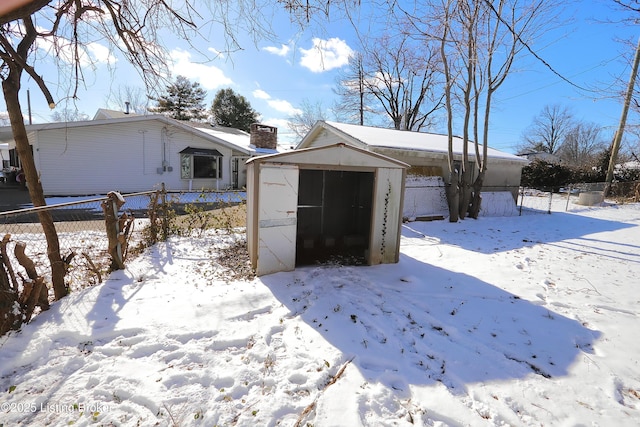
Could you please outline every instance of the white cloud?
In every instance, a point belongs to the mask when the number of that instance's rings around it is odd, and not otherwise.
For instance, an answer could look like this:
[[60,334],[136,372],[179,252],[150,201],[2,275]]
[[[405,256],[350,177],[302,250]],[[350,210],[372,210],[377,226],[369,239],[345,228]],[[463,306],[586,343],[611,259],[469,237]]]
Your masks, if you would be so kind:
[[276,99],[271,99],[267,101],[269,106],[277,111],[288,114],[289,115],[302,114],[301,110],[294,107],[289,101]]
[[252,94],[253,96],[258,99],[262,99],[267,100],[271,98],[269,94],[264,91],[260,89],[257,89],[252,92]]
[[87,45],[87,49],[90,55],[95,62],[100,63],[110,63],[112,64],[116,62],[116,58],[108,47],[95,42]]
[[280,99],[273,99],[268,93],[261,89],[257,89],[252,92],[253,96],[258,99],[262,99],[267,101],[268,106],[281,113],[284,113],[290,116],[297,114],[302,114],[302,111],[300,109],[296,108],[288,101]]
[[285,56],[289,53],[290,49],[289,45],[282,44],[280,48],[273,46],[264,47],[263,50],[267,51],[267,52],[275,55],[284,57]]
[[348,64],[349,58],[353,51],[344,40],[337,38],[331,38],[327,40],[317,38],[313,38],[313,46],[309,49],[300,49],[302,56],[300,63],[303,67],[307,68],[313,72],[318,73],[341,67]]
[[173,49],[170,54],[173,61],[171,69],[173,76],[181,75],[189,79],[198,81],[204,89],[209,90],[223,86],[227,86],[233,84],[232,80],[224,74],[224,71],[217,67],[200,63],[192,62],[191,57],[191,53],[180,49]]
[[225,57],[224,53],[212,47],[211,47],[207,49],[207,50],[215,55],[216,58],[225,58]]
[[288,126],[289,121],[286,119],[273,118],[269,118],[262,121],[260,122],[268,125],[273,126],[278,128],[278,132],[279,134],[284,133],[286,133]]

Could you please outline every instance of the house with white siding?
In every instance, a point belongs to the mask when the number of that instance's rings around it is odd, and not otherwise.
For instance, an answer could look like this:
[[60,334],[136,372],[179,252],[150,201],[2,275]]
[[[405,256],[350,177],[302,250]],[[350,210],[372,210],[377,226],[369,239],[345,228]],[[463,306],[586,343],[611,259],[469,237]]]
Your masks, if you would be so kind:
[[10,165],[9,148],[8,143],[0,143],[0,169],[3,168],[7,167],[7,169]]
[[[81,195],[104,194],[109,191],[119,191],[125,193],[150,190],[163,183],[171,191],[240,189],[246,186],[246,161],[254,155],[276,153],[277,129],[266,125],[253,125],[252,134],[236,129],[214,126],[204,123],[195,124],[179,121],[160,115],[113,114],[108,110],[99,110],[93,120],[26,125],[26,129],[45,195]],[[0,127],[0,143],[7,143],[10,152],[15,152],[15,144],[10,127]],[[20,162],[14,155],[14,162]]]

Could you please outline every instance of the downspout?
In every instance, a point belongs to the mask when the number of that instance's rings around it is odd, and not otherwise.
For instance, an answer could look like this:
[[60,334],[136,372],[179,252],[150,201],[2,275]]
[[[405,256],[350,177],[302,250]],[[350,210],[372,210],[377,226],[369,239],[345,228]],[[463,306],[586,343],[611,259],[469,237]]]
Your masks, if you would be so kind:
[[161,167],[162,165],[163,172],[166,171],[166,167],[168,166],[166,159],[166,146],[168,137],[167,133],[168,133],[167,127],[165,125],[162,129],[161,136],[162,158],[162,162]]

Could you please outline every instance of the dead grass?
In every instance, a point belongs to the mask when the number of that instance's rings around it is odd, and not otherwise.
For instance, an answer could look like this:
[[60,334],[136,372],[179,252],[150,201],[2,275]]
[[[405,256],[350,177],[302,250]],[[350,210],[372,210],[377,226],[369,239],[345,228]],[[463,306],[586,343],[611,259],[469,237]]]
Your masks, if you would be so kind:
[[228,206],[221,208],[203,212],[200,218],[194,219],[195,214],[186,214],[177,216],[174,220],[175,226],[179,228],[184,229],[194,225],[194,221],[198,222],[198,226],[204,226],[204,228],[234,228],[246,226],[246,204],[243,203],[235,206]]

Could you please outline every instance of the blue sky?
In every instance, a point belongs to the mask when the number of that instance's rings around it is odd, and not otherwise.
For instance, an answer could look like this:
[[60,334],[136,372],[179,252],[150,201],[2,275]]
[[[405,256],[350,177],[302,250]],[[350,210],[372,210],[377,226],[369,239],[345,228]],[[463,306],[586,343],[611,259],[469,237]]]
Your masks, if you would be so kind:
[[[261,115],[263,122],[278,126],[281,144],[292,138],[285,122],[305,100],[329,109],[335,102],[334,90],[338,71],[346,65],[348,55],[357,48],[356,35],[347,20],[334,17],[331,22],[311,26],[303,31],[292,23],[285,11],[274,11],[272,25],[277,33],[275,38],[255,42],[240,29],[238,34],[242,50],[208,61],[201,52],[212,58],[226,46],[219,32],[207,30],[203,36],[191,40],[197,50],[172,37],[165,37],[165,44],[173,60],[172,75],[183,75],[199,83],[209,93],[205,103],[209,107],[218,89],[229,87],[246,98]],[[522,133],[545,105],[557,103],[568,107],[578,119],[599,124],[604,127],[605,140],[610,141],[621,114],[622,101],[599,91],[610,86],[616,76],[624,82],[615,90],[622,90],[630,72],[629,59],[632,55],[632,48],[621,43],[620,39],[636,41],[638,36],[637,27],[627,25],[596,22],[618,17],[609,0],[579,1],[571,12],[575,21],[544,36],[534,48],[556,70],[582,87],[598,89],[596,93],[577,89],[559,78],[532,57],[523,56],[497,94],[491,123],[490,147],[514,153],[521,140]],[[78,110],[92,117],[97,109],[107,107],[108,93],[123,85],[144,88],[137,72],[121,59],[107,61],[107,49],[95,44],[92,52],[96,65],[95,70],[85,70],[85,84],[78,94],[79,98],[75,103]],[[34,123],[51,121],[51,112],[34,82],[25,79],[22,96],[23,112],[27,116],[26,88],[30,90],[31,108]],[[46,78],[55,97],[61,100],[56,108],[65,108],[67,78],[45,60],[41,60],[39,71]],[[333,119],[331,113],[327,111],[327,119]],[[67,104],[66,108],[74,108],[74,104]]]

